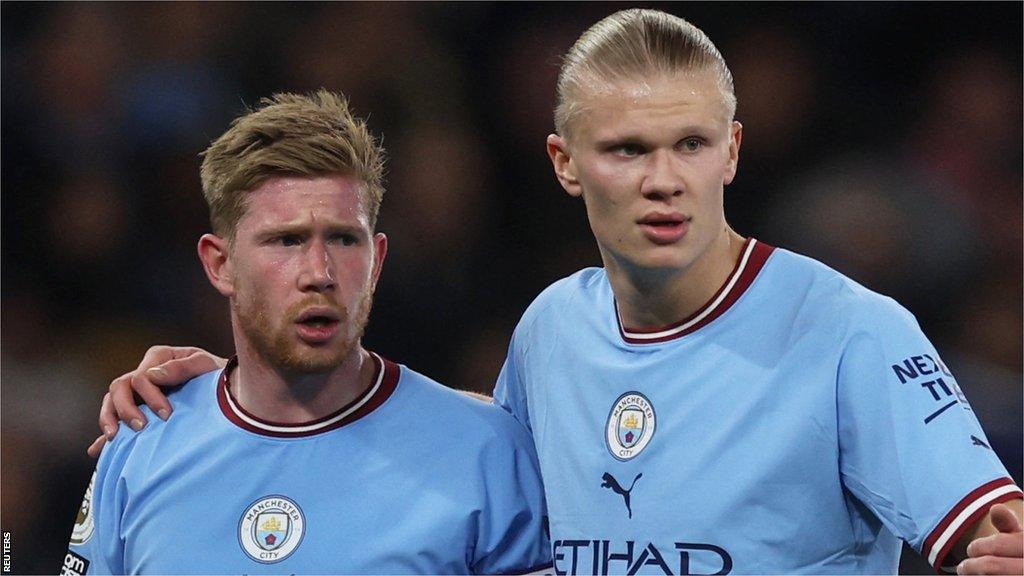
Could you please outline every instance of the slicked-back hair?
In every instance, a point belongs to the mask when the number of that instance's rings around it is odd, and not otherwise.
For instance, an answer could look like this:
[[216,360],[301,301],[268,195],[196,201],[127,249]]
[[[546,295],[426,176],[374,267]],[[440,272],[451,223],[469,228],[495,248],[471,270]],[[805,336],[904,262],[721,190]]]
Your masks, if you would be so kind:
[[557,84],[557,103],[555,111],[555,124],[557,133],[567,138],[571,122],[580,110],[580,101],[586,86],[607,83],[617,80],[646,78],[685,71],[710,70],[716,74],[731,119],[735,113],[736,105],[732,75],[719,51],[703,31],[682,18],[656,10],[644,9],[629,9],[617,12],[601,20],[585,31],[564,56]]
[[200,170],[203,192],[209,208],[212,230],[220,236],[233,239],[236,227],[245,210],[247,194],[271,177],[284,175],[317,176],[337,173],[354,176],[364,183],[371,228],[375,225],[383,193],[384,149],[369,132],[365,122],[353,116],[343,95],[322,89],[307,95],[280,93],[260,100],[256,107],[232,121],[229,129],[212,143],[202,155],[204,159]]

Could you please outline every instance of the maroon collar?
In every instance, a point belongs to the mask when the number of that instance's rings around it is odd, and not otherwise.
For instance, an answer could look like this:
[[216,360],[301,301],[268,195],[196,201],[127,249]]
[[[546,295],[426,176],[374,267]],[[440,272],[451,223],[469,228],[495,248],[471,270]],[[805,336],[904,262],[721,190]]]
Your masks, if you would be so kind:
[[739,259],[726,281],[709,301],[689,317],[667,326],[648,329],[633,329],[624,327],[615,302],[615,312],[620,335],[624,341],[630,344],[652,344],[666,342],[689,334],[708,324],[720,316],[734,304],[752,283],[775,248],[749,237],[745,243]]
[[231,422],[247,431],[271,437],[292,438],[316,435],[336,429],[358,420],[372,412],[386,401],[396,389],[400,373],[399,367],[394,363],[370,352],[376,366],[374,376],[369,387],[355,399],[331,414],[309,422],[295,424],[275,422],[259,418],[241,407],[228,386],[229,376],[233,369],[237,367],[237,357],[233,357],[222,371],[217,388],[218,403],[223,413]]

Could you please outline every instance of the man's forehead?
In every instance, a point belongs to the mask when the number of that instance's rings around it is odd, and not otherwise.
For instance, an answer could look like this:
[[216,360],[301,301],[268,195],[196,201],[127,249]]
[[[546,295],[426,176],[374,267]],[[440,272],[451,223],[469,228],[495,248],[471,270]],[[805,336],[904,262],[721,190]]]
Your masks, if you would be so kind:
[[629,74],[621,76],[611,77],[592,75],[581,78],[578,85],[581,90],[580,97],[620,97],[638,99],[651,98],[667,87],[676,90],[680,89],[693,93],[702,92],[718,88],[718,76],[712,69],[694,68],[645,74]]
[[634,76],[608,80],[591,80],[581,83],[580,91],[577,95],[578,116],[574,122],[580,124],[573,129],[578,132],[608,131],[615,128],[617,122],[635,119],[676,124],[705,124],[726,127],[731,119],[726,96],[714,71],[698,69],[645,76]]
[[307,175],[301,174],[275,174],[262,181],[259,185],[252,189],[251,194],[264,193],[292,193],[315,194],[331,194],[336,193],[362,195],[366,185],[357,176],[341,173],[330,173],[328,174]]
[[274,176],[255,188],[248,194],[246,210],[243,219],[248,219],[256,223],[309,223],[317,221],[328,223],[354,223],[368,221],[369,205],[364,183],[356,178],[342,175],[312,176]]

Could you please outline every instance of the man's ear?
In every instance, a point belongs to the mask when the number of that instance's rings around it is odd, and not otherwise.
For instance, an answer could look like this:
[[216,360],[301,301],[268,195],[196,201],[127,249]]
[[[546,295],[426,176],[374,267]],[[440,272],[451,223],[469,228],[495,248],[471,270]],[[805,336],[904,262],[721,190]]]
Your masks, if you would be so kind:
[[737,121],[733,121],[730,129],[729,158],[724,178],[724,185],[731,184],[737,172],[739,152],[742,139],[742,131],[743,127],[741,123]]
[[374,250],[374,258],[372,274],[372,278],[373,286],[375,287],[380,276],[385,258],[387,253],[388,245],[388,239],[386,235],[378,232],[373,236]]
[[208,233],[202,236],[198,242],[197,251],[205,272],[211,284],[225,297],[232,297],[235,292],[234,288],[233,267],[230,256],[230,245],[228,241],[216,235]]
[[546,141],[546,148],[556,176],[567,193],[574,197],[582,196],[582,188],[577,177],[577,170],[566,139],[556,134],[550,134]]

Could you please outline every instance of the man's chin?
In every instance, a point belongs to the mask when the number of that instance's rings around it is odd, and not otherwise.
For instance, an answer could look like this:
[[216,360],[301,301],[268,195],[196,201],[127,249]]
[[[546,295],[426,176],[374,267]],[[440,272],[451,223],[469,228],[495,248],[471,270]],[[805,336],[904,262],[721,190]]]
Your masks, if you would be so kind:
[[275,363],[281,371],[301,375],[317,375],[330,373],[342,365],[347,355],[348,350],[339,350],[335,348],[330,350],[315,350],[293,351],[276,359]]

